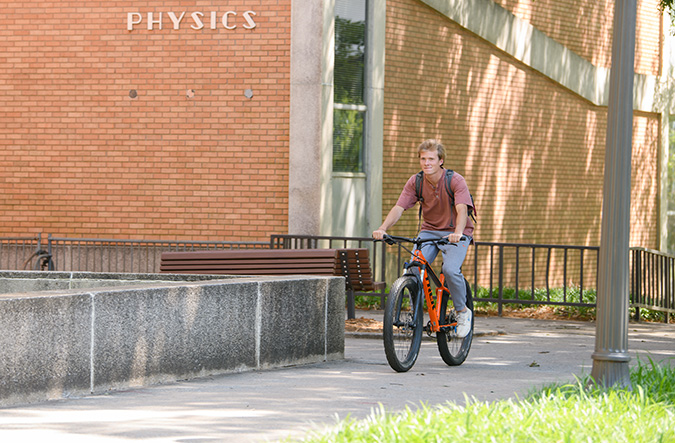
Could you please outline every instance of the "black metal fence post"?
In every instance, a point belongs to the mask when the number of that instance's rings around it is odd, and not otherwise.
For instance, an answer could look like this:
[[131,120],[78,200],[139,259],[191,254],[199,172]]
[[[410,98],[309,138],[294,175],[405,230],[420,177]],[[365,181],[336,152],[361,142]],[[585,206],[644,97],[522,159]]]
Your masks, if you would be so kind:
[[504,293],[503,295],[504,283],[503,277],[504,271],[504,246],[500,244],[499,249],[499,272],[498,283],[499,287],[498,288],[498,296],[499,300],[498,307],[498,312],[501,317],[503,310],[503,299]]

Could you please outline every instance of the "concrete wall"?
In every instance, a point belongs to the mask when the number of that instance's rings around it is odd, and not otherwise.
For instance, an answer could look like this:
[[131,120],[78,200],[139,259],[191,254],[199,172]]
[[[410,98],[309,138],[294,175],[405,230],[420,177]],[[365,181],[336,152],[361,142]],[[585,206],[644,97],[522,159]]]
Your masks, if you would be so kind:
[[[344,279],[329,277],[306,277],[236,278],[198,281],[207,276],[181,276],[194,281],[172,282],[150,282],[140,276],[127,276],[123,279],[100,274],[20,273],[0,273],[1,293],[22,283],[31,290],[52,288],[65,285],[85,287],[106,284],[131,284],[131,286],[66,289],[0,295],[0,406],[12,405],[211,375],[333,360],[344,358]],[[164,274],[147,277],[171,280],[179,277]]]

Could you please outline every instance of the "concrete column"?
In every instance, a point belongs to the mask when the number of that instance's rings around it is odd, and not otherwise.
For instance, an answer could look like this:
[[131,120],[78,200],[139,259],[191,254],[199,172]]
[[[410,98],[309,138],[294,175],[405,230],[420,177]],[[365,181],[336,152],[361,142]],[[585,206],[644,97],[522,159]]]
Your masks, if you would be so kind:
[[334,39],[334,0],[293,0],[291,14],[291,45],[289,163],[289,234],[320,235],[322,217],[330,217],[329,187],[332,164],[332,146]]
[[591,376],[600,385],[630,387],[629,366],[630,357],[627,350],[629,277],[629,258],[631,163],[633,111],[634,58],[637,0],[617,0],[615,7],[613,41],[604,179],[602,229],[600,246],[596,342]]
[[371,232],[381,225],[383,217],[382,198],[383,168],[383,144],[385,60],[386,0],[368,0],[368,23],[367,74],[366,93],[368,109],[366,128],[366,143],[367,155],[366,159],[367,171],[367,217],[364,235],[370,236]]

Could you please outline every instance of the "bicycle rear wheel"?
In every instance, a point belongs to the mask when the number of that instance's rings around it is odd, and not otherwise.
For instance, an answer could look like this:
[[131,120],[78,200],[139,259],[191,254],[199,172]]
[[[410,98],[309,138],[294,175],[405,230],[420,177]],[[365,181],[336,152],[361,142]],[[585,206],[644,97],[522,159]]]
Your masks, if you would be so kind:
[[[467,357],[471,346],[474,329],[474,317],[472,314],[471,327],[469,334],[463,338],[457,337],[456,328],[440,331],[436,333],[437,342],[440,354],[444,362],[451,366],[461,365]],[[446,292],[441,300],[441,318],[443,324],[456,323],[456,314],[454,310],[449,308],[450,298]],[[474,310],[470,284],[465,280],[466,290],[467,294],[466,305],[472,311]]]
[[417,279],[412,276],[402,276],[394,282],[385,309],[383,327],[384,348],[388,363],[396,372],[406,372],[413,366],[418,356],[422,338],[423,320],[423,312],[415,313],[416,306],[415,301],[419,292]]

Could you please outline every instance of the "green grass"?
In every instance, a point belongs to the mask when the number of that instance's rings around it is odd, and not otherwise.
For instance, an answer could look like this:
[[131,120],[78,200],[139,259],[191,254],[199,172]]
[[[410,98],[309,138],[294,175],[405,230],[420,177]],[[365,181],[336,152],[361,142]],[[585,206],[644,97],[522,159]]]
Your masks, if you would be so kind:
[[[645,308],[640,308],[640,316],[642,320],[653,322],[664,322],[665,318],[665,314],[669,316],[669,322],[674,324],[675,320],[675,313],[670,313],[670,314],[663,312],[653,310],[649,310]],[[630,307],[630,317],[632,320],[635,316],[635,309]]]
[[[533,291],[529,288],[519,289],[517,294],[514,288],[504,288],[502,297],[504,301],[523,300],[551,303],[576,303],[580,302],[594,304],[598,298],[595,289],[584,289],[582,298],[578,286],[570,286],[565,289],[561,288],[550,288],[547,294],[546,288],[537,288]],[[549,305],[554,314],[563,318],[574,319],[591,320],[595,319],[595,307]],[[492,302],[476,302],[477,311],[491,315],[497,313],[499,304]],[[476,292],[476,298],[499,298],[498,288],[489,289],[480,287]],[[535,308],[548,305],[529,303],[510,302],[503,305],[509,309],[520,310],[527,308]]]
[[[584,289],[583,293],[583,297],[580,297],[580,288],[577,286],[570,286],[564,289],[562,288],[550,288],[547,295],[546,288],[535,288],[533,292],[531,288],[519,289],[516,297],[515,288],[503,288],[501,297],[505,300],[519,300],[561,303],[561,302],[574,303],[587,303],[594,304],[597,299],[597,294],[595,289]],[[479,287],[474,296],[477,298],[499,298],[498,288],[492,288],[491,292],[488,288]],[[525,306],[525,303],[520,305],[516,303],[514,306]]]
[[512,399],[493,402],[482,402],[467,400],[466,406],[449,403],[438,406],[423,406],[415,411],[408,409],[401,413],[388,413],[380,409],[365,420],[344,420],[329,432],[309,434],[302,442],[312,443],[385,442],[540,442],[675,442],[675,369],[669,365],[659,365],[650,360],[646,363],[639,361],[637,366],[631,370],[632,391],[617,389],[604,389],[590,384],[588,379],[579,381],[575,384],[544,387],[522,400]]
[[380,309],[380,300],[379,296],[355,296],[355,305],[357,309],[363,309],[367,310],[376,309]]

